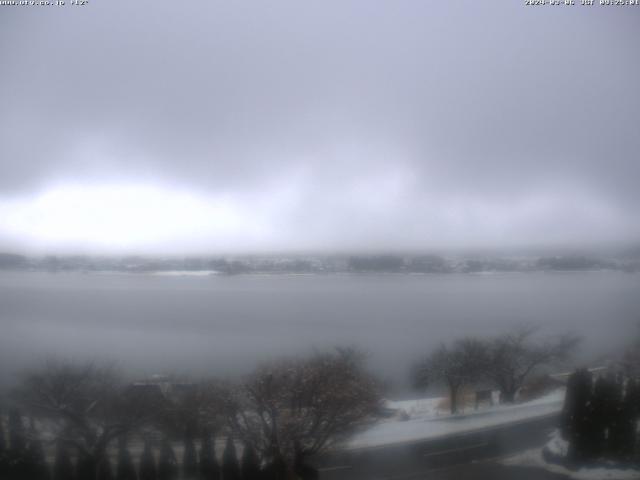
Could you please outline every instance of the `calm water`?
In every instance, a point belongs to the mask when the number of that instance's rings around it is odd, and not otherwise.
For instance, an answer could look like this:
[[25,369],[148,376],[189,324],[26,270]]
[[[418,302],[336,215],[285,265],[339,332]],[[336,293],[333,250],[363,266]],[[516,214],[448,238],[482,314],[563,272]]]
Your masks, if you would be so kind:
[[222,375],[248,371],[261,359],[339,344],[356,344],[368,351],[372,368],[401,386],[405,384],[410,363],[439,343],[461,335],[488,335],[503,331],[518,322],[536,322],[548,336],[572,329],[586,337],[581,353],[584,358],[618,348],[636,331],[634,324],[640,320],[640,276],[615,272],[543,273],[481,275],[295,276],[175,277],[146,275],[15,273],[0,273],[0,376],[5,382],[16,371],[51,354],[75,357],[111,358],[141,374],[169,371]]

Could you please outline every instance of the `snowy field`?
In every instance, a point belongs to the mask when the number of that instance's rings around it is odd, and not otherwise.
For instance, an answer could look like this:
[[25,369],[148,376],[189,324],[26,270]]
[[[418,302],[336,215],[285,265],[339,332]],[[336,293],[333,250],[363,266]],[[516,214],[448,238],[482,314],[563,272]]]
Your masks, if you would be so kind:
[[443,414],[439,407],[443,402],[442,398],[423,399],[398,402],[387,402],[387,407],[401,412],[395,418],[381,422],[357,434],[346,443],[345,448],[364,448],[427,439],[454,434],[459,434],[531,419],[556,413],[561,410],[564,397],[564,389],[559,389],[532,401],[514,405],[498,405],[455,415]]

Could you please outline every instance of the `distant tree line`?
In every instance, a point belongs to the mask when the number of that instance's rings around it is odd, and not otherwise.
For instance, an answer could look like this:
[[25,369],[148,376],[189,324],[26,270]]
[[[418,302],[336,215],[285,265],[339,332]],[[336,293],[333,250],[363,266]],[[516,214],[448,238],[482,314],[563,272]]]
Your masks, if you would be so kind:
[[633,272],[640,270],[640,258],[636,252],[614,258],[601,258],[597,256],[570,254],[553,256],[503,257],[496,255],[443,256],[434,254],[364,254],[348,256],[336,255],[277,256],[273,255],[257,256],[164,258],[140,256],[108,257],[96,257],[76,255],[62,256],[27,257],[22,255],[0,252],[0,269],[19,270],[42,270],[54,272],[71,271],[99,271],[112,270],[139,273],[176,270],[197,271],[211,270],[228,275],[252,273],[316,273],[345,272],[368,273],[466,273],[532,271],[575,271],[609,269]]
[[[125,382],[116,370],[108,366],[53,361],[26,376],[11,398],[14,405],[6,417],[0,414],[0,479],[7,480],[273,480],[316,479],[318,474],[308,461],[312,456],[326,449],[378,413],[380,404],[377,382],[366,372],[362,355],[350,348],[264,365],[242,383],[230,384],[214,381],[182,384],[170,393],[163,393],[156,385],[148,383],[133,384]],[[224,443],[221,457],[216,453],[216,438]],[[46,462],[45,447],[55,452],[52,461]],[[177,442],[182,444],[179,457],[173,449]]]

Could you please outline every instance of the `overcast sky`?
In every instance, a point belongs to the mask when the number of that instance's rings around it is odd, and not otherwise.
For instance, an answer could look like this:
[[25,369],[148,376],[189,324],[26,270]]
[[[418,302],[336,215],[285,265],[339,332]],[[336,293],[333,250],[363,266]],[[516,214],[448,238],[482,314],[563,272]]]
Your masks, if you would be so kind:
[[524,1],[287,1],[211,1],[207,2],[92,0],[85,7],[0,6],[0,248],[29,251],[176,253],[232,251],[440,248],[444,247],[574,245],[640,240],[640,51],[640,7],[524,7]]

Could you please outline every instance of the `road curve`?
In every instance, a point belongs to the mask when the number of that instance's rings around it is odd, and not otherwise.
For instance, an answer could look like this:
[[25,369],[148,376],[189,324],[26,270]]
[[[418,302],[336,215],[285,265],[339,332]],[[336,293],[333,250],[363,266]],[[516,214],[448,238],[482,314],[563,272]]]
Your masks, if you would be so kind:
[[345,450],[324,455],[316,459],[314,463],[319,470],[321,480],[382,480],[420,478],[426,478],[427,474],[474,462],[496,458],[530,448],[543,445],[547,439],[548,435],[557,425],[559,413],[548,415],[459,434],[449,435],[426,440],[398,443],[376,447]]

